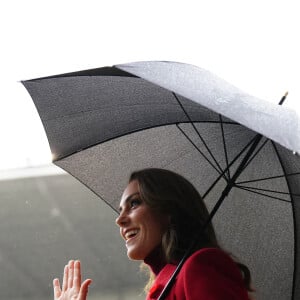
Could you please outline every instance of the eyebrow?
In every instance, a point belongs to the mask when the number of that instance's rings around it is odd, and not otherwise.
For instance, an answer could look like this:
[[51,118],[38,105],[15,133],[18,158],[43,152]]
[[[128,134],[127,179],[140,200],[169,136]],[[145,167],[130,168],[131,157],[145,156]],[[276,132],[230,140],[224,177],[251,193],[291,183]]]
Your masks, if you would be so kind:
[[[130,195],[125,199],[124,204],[125,206],[135,195],[139,195],[141,193],[137,192],[135,193],[134,193]],[[123,207],[119,206],[119,212],[121,212],[122,208]]]

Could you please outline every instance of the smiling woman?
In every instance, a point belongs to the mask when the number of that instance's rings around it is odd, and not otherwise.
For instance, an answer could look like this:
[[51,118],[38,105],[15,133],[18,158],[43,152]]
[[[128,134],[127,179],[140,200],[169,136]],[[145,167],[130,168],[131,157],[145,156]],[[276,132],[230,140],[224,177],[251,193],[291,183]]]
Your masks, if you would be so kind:
[[[235,300],[250,299],[251,287],[251,279],[249,269],[244,265],[235,261],[222,249],[218,243],[212,224],[203,227],[208,217],[208,211],[201,197],[192,184],[183,177],[171,171],[160,169],[145,169],[133,173],[122,196],[119,209],[120,213],[116,221],[120,229],[121,235],[126,242],[127,254],[130,259],[143,261],[150,269],[150,288],[147,293],[147,300],[161,299],[160,295],[184,254],[192,247],[190,254],[179,273],[175,282],[165,299],[210,300]],[[90,278],[81,283],[80,261],[71,261],[65,268],[62,289],[57,278],[54,282],[54,290],[55,300],[86,300]]]
[[158,211],[152,210],[141,197],[139,190],[139,184],[137,180],[131,180],[123,194],[120,204],[120,214],[116,221],[116,222],[120,227],[120,233],[126,242],[127,254],[130,259],[137,260],[143,260],[148,256],[150,252],[160,244],[163,234],[167,229],[168,223],[168,219]]

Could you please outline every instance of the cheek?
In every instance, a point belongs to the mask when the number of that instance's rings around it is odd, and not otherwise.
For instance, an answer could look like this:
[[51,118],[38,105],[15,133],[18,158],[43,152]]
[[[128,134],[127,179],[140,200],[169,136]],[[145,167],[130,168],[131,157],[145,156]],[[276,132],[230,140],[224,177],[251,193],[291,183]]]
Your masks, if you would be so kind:
[[168,227],[168,222],[161,218],[157,218],[153,220],[152,224],[151,228],[152,226],[153,239],[155,239],[157,241],[161,241],[163,234],[167,231]]

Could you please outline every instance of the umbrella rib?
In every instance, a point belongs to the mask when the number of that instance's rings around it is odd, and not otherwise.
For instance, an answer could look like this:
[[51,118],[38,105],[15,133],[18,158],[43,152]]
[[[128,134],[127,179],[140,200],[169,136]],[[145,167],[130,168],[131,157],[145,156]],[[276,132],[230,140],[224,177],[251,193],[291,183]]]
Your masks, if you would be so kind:
[[[230,168],[237,160],[247,149],[254,141],[256,138],[256,136],[254,136],[249,142],[236,156],[231,162],[228,166],[224,171],[223,173],[225,173],[227,170],[227,168]],[[223,175],[224,174],[220,174],[212,184],[202,197],[204,199],[209,193],[218,182],[221,178]]]
[[223,144],[225,157],[227,169],[228,178],[230,179],[231,177],[230,172],[230,168],[228,166],[229,164],[228,157],[226,144],[224,131],[222,115],[219,115],[220,122],[222,135]]
[[297,173],[293,173],[280,175],[268,177],[256,179],[244,181],[240,181],[236,183],[239,184],[249,183],[263,181],[268,180],[280,178],[283,178],[291,176],[300,175],[300,172],[295,172]]
[[250,190],[254,190],[266,192],[269,192],[277,194],[288,195],[300,196],[300,194],[292,194],[288,192],[284,192],[273,190],[260,188],[248,186],[241,185],[237,184],[236,187],[240,187],[245,188]]
[[272,196],[262,193],[255,191],[254,191],[251,189],[245,188],[241,186],[234,186],[236,187],[243,190],[256,194],[267,197],[273,199],[278,200],[284,202],[291,203],[291,201],[281,198],[273,196]]
[[258,154],[266,144],[269,140],[270,139],[266,139],[262,144],[256,151],[253,155],[249,160],[245,166],[244,167],[245,170],[248,166]]
[[187,139],[196,149],[204,158],[218,173],[222,177],[227,181],[227,179],[223,170],[221,171],[213,164],[199,148],[190,138],[183,130],[179,125],[180,124],[176,124],[177,127]]
[[182,110],[188,119],[196,133],[204,145],[211,157],[215,163],[217,167],[220,171],[222,173],[226,176],[221,167],[214,156],[209,148],[201,135],[195,125],[192,121],[189,115],[185,109],[181,102],[177,96],[173,91],[172,93],[180,106]]

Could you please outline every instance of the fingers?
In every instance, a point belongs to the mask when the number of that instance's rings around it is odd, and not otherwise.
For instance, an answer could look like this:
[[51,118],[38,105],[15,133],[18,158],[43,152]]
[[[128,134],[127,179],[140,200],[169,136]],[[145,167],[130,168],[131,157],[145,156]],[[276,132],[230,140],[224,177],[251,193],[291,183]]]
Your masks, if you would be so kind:
[[53,281],[54,295],[54,300],[59,299],[62,295],[64,293],[71,290],[80,295],[82,295],[77,299],[86,299],[86,295],[88,291],[88,286],[91,284],[92,280],[90,279],[85,280],[81,285],[81,264],[79,260],[73,261],[75,260],[70,260],[64,269],[62,287],[61,289],[59,281],[56,277]]
[[60,282],[59,284],[59,279],[55,278],[53,281],[54,295],[54,300],[60,297],[61,293]]
[[79,299],[86,299],[86,297],[88,292],[88,288],[89,286],[92,282],[92,280],[90,279],[88,279],[84,281],[81,286],[79,293]]
[[69,288],[75,287],[73,288],[75,288],[79,291],[81,283],[81,265],[79,260],[73,261],[75,260],[70,260],[68,264],[69,265],[66,265],[64,270],[63,285],[63,291],[65,291]]
[[78,260],[74,262],[74,273],[73,284],[74,288],[78,289],[78,291],[79,291],[81,284],[81,267],[80,260],[79,262]]
[[68,277],[69,269],[67,264],[64,268],[63,282],[62,287],[62,291],[66,291],[68,288]]
[[67,280],[68,284],[68,288],[72,288],[73,287],[74,267],[74,260],[70,260],[68,266],[68,278]]

